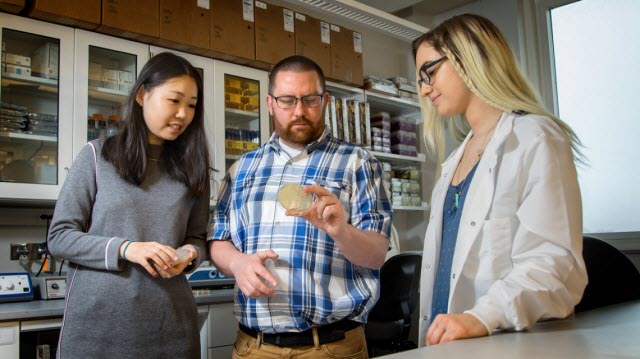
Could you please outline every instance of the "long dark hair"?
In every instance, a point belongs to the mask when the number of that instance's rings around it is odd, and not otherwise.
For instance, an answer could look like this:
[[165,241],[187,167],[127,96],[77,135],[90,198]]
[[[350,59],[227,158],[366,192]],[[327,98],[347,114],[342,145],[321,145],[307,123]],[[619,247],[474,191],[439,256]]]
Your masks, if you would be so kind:
[[174,78],[186,75],[193,78],[197,86],[198,96],[193,120],[183,133],[173,141],[164,141],[161,164],[172,178],[187,186],[191,195],[195,197],[207,195],[209,191],[209,154],[204,125],[203,92],[203,83],[199,72],[184,58],[168,52],[164,52],[154,56],[144,66],[128,98],[119,133],[116,136],[106,139],[102,149],[102,156],[115,167],[122,178],[131,183],[139,186],[144,180],[148,165],[148,148],[147,129],[143,114],[142,107],[136,102],[136,95],[142,87],[146,91],[150,91],[155,87],[161,85]]

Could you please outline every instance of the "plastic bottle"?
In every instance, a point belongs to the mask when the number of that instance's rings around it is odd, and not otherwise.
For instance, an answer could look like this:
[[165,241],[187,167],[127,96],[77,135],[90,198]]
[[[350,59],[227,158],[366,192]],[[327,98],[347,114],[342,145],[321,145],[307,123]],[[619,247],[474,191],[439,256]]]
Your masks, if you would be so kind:
[[96,138],[105,139],[106,137],[106,128],[107,126],[103,115],[98,113],[93,113],[92,117],[95,122]]
[[107,137],[111,137],[117,135],[119,127],[119,116],[117,115],[110,115],[108,118],[108,125],[106,131],[106,135]]

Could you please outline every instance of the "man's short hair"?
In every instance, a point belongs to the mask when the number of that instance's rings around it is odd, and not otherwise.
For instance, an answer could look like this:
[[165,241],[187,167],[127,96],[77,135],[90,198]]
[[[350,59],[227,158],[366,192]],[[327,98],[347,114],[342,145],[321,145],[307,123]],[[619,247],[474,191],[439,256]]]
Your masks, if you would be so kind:
[[295,55],[283,59],[275,65],[269,74],[269,94],[272,94],[275,87],[275,80],[279,72],[284,71],[304,72],[309,71],[313,71],[317,73],[319,78],[322,91],[324,94],[326,87],[324,74],[319,65],[312,60],[302,55]]

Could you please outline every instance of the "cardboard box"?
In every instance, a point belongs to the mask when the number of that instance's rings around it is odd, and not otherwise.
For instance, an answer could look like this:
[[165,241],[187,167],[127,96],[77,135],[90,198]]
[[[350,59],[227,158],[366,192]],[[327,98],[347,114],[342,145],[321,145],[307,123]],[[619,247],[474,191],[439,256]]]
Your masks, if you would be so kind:
[[119,70],[118,73],[118,90],[121,92],[126,93],[128,94],[132,89],[134,82],[134,75],[132,72],[128,71]]
[[17,55],[19,54],[7,53],[3,52],[2,55],[2,62],[6,62],[7,64],[11,64],[21,66],[30,67],[31,65],[31,58],[27,56]]
[[114,90],[118,91],[119,90],[119,86],[118,82],[119,74],[118,75],[119,70],[114,69],[110,69],[104,68],[102,72],[102,87],[105,88]]
[[89,62],[89,72],[88,76],[89,80],[89,87],[102,87],[102,65],[98,63],[93,62]]
[[0,0],[0,11],[2,12],[6,12],[10,13],[17,14],[25,8],[25,1],[23,0]]
[[345,83],[355,85],[361,88],[363,81],[362,44],[362,39],[361,34],[340,26],[335,25],[331,25],[331,73],[327,76],[334,80]]
[[154,41],[154,44],[183,51],[197,54],[201,54],[209,50],[210,44],[210,24],[211,20],[210,9],[211,0],[160,0],[160,11],[159,38]]
[[138,0],[134,1],[118,0],[102,0],[101,24],[96,31],[111,35],[130,39],[141,42],[150,43],[154,40],[159,37],[159,10],[160,4],[159,0]]
[[270,69],[271,67],[284,58],[295,54],[294,14],[291,10],[256,0],[255,5],[256,56],[256,62],[253,64],[257,67]]
[[304,14],[295,13],[295,54],[305,56],[316,62],[322,69],[325,74],[325,76],[331,72],[330,24]]
[[26,76],[32,76],[31,68],[29,67],[15,65],[11,64],[7,64],[3,63],[2,66],[2,71],[13,75]]
[[63,1],[55,0],[34,0],[29,2],[28,17],[79,28],[90,30],[94,30],[100,25],[101,5],[101,0],[67,0]]
[[31,61],[31,68],[33,76],[49,79],[58,79],[59,59],[59,44],[51,42],[48,42],[39,48],[32,54]]
[[210,41],[210,50],[205,55],[240,64],[246,64],[255,60],[255,38],[254,15],[254,7],[253,0],[214,0],[211,2]]

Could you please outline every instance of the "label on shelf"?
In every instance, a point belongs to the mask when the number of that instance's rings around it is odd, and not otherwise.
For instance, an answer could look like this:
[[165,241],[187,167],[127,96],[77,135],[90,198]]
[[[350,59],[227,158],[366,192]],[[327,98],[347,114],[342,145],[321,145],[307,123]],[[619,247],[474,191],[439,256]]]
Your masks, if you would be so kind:
[[295,13],[295,18],[299,20],[304,22],[305,20],[306,22],[306,16],[302,14],[298,13]]
[[328,23],[324,22],[321,21],[321,40],[323,43],[330,44],[330,27]]
[[362,41],[361,34],[357,32],[353,32],[354,50],[354,51],[358,53],[362,53],[363,52],[362,47]]
[[267,4],[261,1],[255,1],[255,7],[256,7],[266,10],[267,8]]
[[243,0],[243,19],[246,21],[254,22],[254,7],[253,0]]
[[332,31],[339,32],[340,32],[340,27],[336,25],[331,24],[333,25],[330,26]]
[[197,0],[197,6],[208,10],[210,9],[210,0]]
[[291,10],[287,9],[283,9],[284,26],[284,30],[290,32],[294,32],[294,12]]

